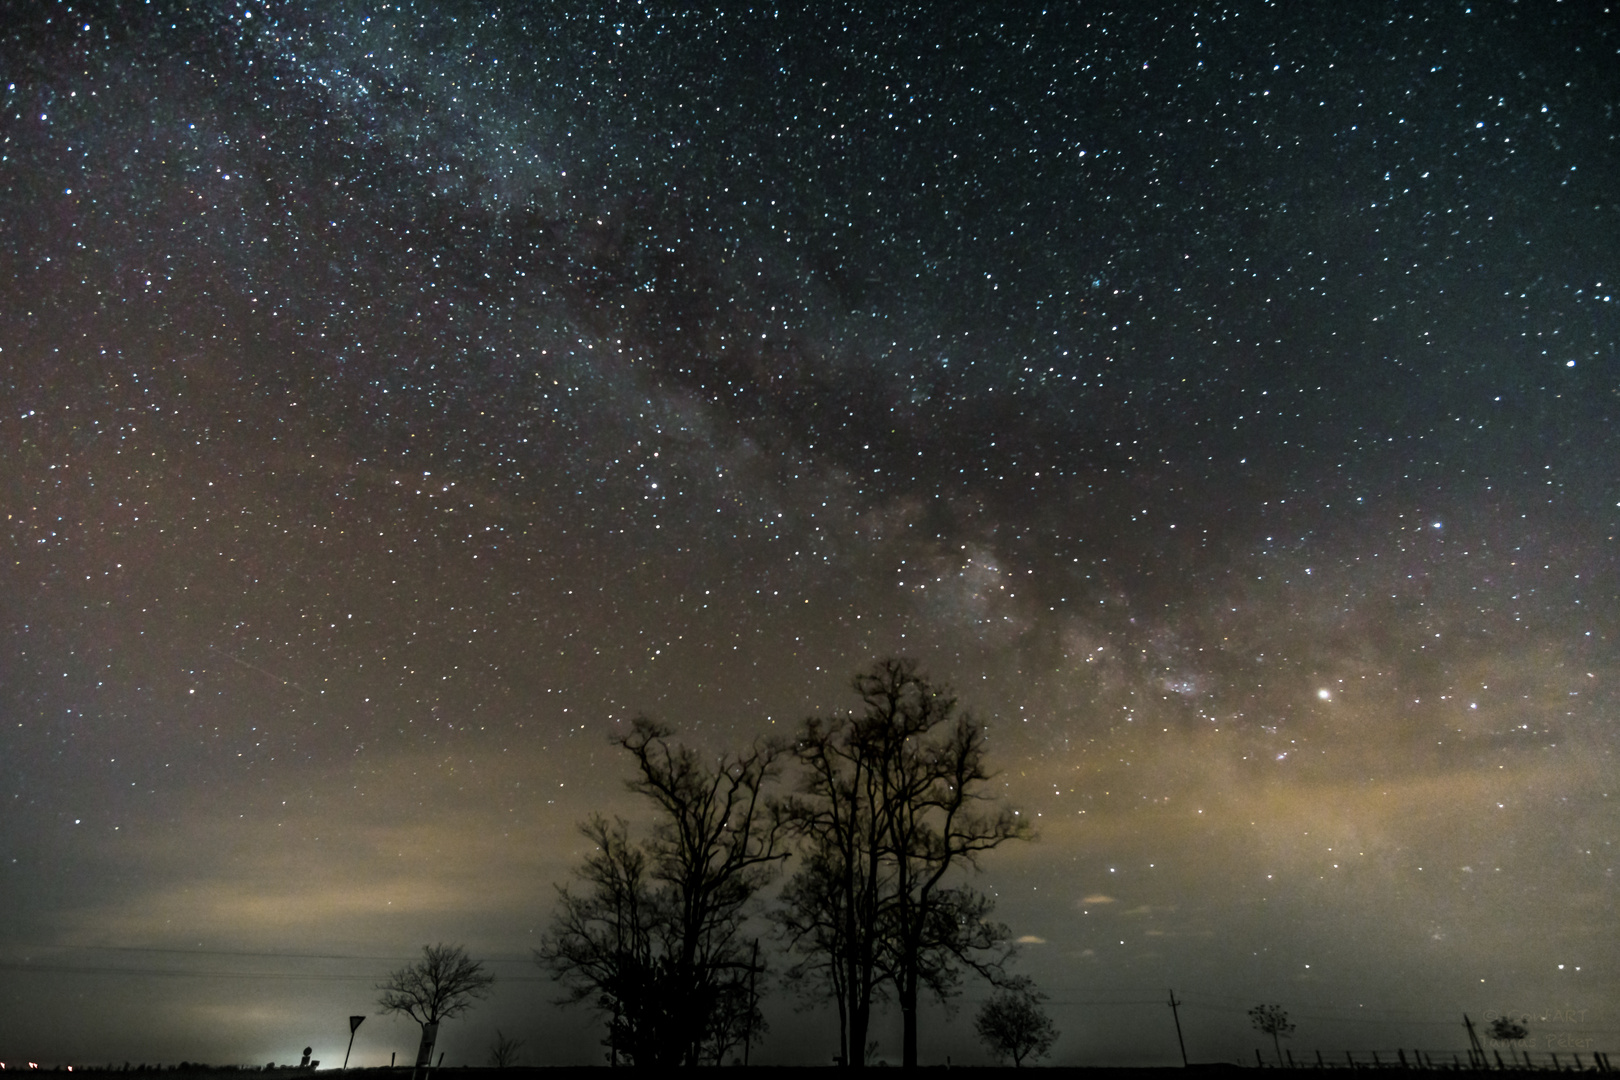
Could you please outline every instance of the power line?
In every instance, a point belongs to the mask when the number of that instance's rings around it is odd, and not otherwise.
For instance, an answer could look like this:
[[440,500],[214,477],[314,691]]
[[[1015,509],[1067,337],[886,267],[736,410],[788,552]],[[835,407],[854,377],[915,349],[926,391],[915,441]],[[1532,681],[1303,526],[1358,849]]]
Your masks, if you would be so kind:
[[[387,972],[351,973],[319,973],[137,967],[133,966],[87,965],[0,961],[0,971],[53,975],[98,975],[244,979],[272,981],[382,982],[387,976]],[[508,975],[501,978],[502,983],[552,983],[550,976],[538,975]]]
[[[396,955],[341,954],[190,948],[150,946],[127,946],[92,944],[46,944],[25,942],[9,944],[9,952],[33,950],[42,953],[74,950],[195,956],[213,956],[273,959],[353,960],[372,961],[396,964],[410,961],[412,957]],[[498,954],[483,959],[487,963],[533,963],[532,957],[509,954]]]

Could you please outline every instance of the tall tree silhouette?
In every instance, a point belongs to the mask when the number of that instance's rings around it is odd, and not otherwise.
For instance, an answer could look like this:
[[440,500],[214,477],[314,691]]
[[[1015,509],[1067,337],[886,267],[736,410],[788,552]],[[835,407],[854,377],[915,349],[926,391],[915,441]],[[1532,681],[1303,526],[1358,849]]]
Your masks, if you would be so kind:
[[[640,1065],[695,1065],[737,1041],[737,1010],[756,1013],[757,950],[740,935],[749,903],[774,874],[782,851],[780,823],[764,802],[763,787],[777,774],[777,748],[766,744],[704,765],[695,751],[670,741],[670,727],[641,717],[616,742],[633,756],[638,772],[627,785],[653,802],[658,813],[649,839],[633,842],[626,822],[594,818],[581,827],[597,848],[577,873],[583,892],[560,886],[557,909],[535,960],[569,988],[564,1003],[589,1003],[608,1017],[611,1053]],[[759,1030],[752,1018],[746,1030]]]
[[662,907],[668,899],[656,892],[648,874],[646,852],[630,838],[628,825],[622,818],[609,822],[598,814],[579,828],[596,848],[574,874],[583,889],[577,892],[565,885],[558,886],[558,904],[535,959],[568,987],[564,1004],[588,1003],[604,1014],[608,1025],[607,1043],[614,1065],[621,1056],[631,1061],[653,1060],[669,1026],[664,989],[659,983],[669,920]]
[[[851,971],[852,943],[860,939],[859,928],[851,923],[851,894],[855,892],[846,872],[847,863],[830,851],[811,849],[801,864],[801,869],[786,883],[771,914],[782,940],[795,960],[784,973],[788,984],[810,1000],[833,1000],[839,1024],[838,1061],[848,1063],[850,1059],[852,1004],[859,997],[864,1005],[862,1033],[873,1002],[881,999],[882,982],[870,980],[862,984]],[[865,1046],[864,1038],[852,1045]]]
[[805,867],[784,892],[784,912],[778,916],[802,956],[825,972],[840,1001],[846,1063],[863,1066],[872,1006],[886,983],[892,987],[903,1017],[902,1064],[916,1066],[918,993],[926,988],[942,999],[952,993],[963,965],[996,978],[1007,931],[989,920],[991,901],[951,877],[952,871],[975,868],[980,855],[1029,832],[1012,809],[988,807],[983,730],[947,690],[930,682],[910,659],[882,659],[852,681],[864,707],[858,712],[807,720],[794,750],[804,770],[799,794],[783,803],[784,814],[806,851]]

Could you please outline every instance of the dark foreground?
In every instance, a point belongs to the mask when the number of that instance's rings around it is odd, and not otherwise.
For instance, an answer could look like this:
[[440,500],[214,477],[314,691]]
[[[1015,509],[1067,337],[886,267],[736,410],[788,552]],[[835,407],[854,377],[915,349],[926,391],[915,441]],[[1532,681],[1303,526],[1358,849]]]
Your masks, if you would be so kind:
[[[978,1076],[1015,1077],[1032,1071],[1048,1077],[1065,1077],[1080,1080],[1188,1080],[1188,1076],[1215,1078],[1239,1072],[1254,1072],[1256,1067],[1220,1063],[1175,1067],[1054,1067],[1032,1066],[1021,1069],[1002,1067],[965,1067]],[[178,1080],[308,1080],[312,1071],[288,1067],[272,1069],[250,1067],[228,1068],[184,1064],[124,1069],[74,1067],[74,1077],[89,1080],[157,1080],[152,1074],[161,1073]],[[446,1068],[432,1070],[431,1080],[567,1080],[574,1076],[600,1076],[606,1066],[576,1067]],[[1329,1071],[1373,1070],[1383,1073],[1408,1074],[1444,1072],[1482,1079],[1496,1075],[1554,1071],[1550,1068],[1456,1069],[1436,1062],[1433,1068],[1408,1068],[1396,1063],[1359,1065],[1353,1070],[1346,1065],[1328,1066]],[[775,1077],[806,1071],[824,1071],[831,1066],[726,1067],[680,1071],[687,1075],[699,1072],[720,1072],[737,1080],[752,1075]],[[347,1069],[356,1080],[410,1080],[410,1068]],[[1264,1073],[1279,1080],[1324,1072],[1320,1067],[1266,1068]],[[1572,1062],[1562,1061],[1564,1072],[1610,1073],[1583,1054],[1582,1069],[1577,1070]],[[952,1071],[943,1065],[926,1068],[931,1072]],[[323,1076],[343,1072],[336,1069],[320,1069]],[[878,1067],[880,1072],[897,1071]]]

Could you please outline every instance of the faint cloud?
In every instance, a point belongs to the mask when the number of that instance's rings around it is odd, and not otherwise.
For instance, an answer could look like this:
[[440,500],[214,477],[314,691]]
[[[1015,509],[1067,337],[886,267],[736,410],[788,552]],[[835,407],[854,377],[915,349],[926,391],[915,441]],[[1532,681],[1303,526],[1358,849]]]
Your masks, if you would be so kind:
[[1103,894],[1094,894],[1084,897],[1080,902],[1081,905],[1094,905],[1107,904],[1116,902],[1114,898]]

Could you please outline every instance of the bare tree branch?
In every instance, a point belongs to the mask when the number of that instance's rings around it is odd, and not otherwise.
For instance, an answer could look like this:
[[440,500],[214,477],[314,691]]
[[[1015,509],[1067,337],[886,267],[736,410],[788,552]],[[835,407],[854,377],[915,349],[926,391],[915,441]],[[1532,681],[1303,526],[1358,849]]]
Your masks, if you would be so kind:
[[557,912],[534,958],[569,989],[562,1004],[588,1003],[607,1017],[609,1049],[615,1062],[622,1056],[637,1064],[678,1065],[718,1059],[730,1047],[763,1031],[756,986],[762,966],[741,933],[752,900],[788,855],[782,848],[783,825],[764,800],[763,789],[777,775],[778,748],[766,743],[706,766],[693,749],[670,742],[671,728],[640,717],[616,743],[631,754],[638,770],[627,786],[650,799],[659,811],[650,839],[632,842],[626,822],[594,818],[582,828],[598,848],[577,874],[584,891],[559,888]]
[[892,986],[902,1009],[904,1064],[916,1064],[917,991],[925,987],[943,1001],[954,993],[964,967],[1000,981],[1007,930],[989,919],[991,901],[964,885],[951,883],[953,870],[976,868],[981,854],[1030,833],[1012,810],[989,810],[983,732],[950,692],[919,673],[913,660],[882,659],[852,681],[864,707],[859,713],[809,720],[794,751],[805,771],[800,796],[779,805],[807,854],[805,867],[785,892],[777,923],[804,960],[799,970],[822,973],[839,1000],[844,1060],[861,1065],[873,1001],[886,983]]
[[466,1011],[475,1000],[487,997],[495,977],[483,971],[483,963],[467,956],[462,947],[442,944],[424,946],[422,959],[393,971],[386,981],[376,986],[381,1013],[404,1013],[423,1026],[452,1018]]

